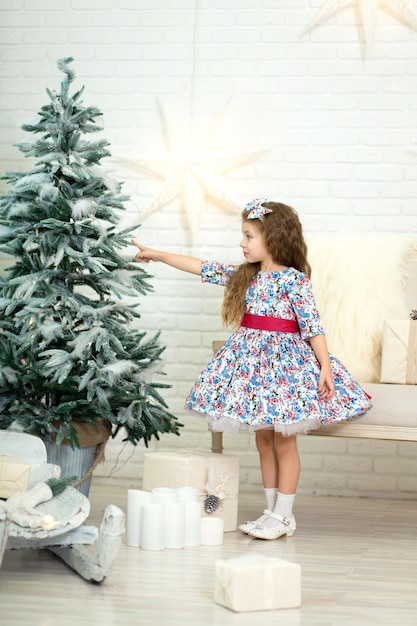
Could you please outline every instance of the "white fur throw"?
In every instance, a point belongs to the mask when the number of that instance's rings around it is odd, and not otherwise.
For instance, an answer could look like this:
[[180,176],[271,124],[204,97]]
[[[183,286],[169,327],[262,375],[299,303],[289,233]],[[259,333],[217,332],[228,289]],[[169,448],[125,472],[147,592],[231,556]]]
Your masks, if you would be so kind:
[[342,361],[359,381],[379,382],[383,324],[384,319],[393,318],[408,319],[410,311],[404,287],[407,264],[417,252],[417,240],[406,237],[374,234],[329,233],[306,236],[312,273],[313,289],[326,333],[329,351]]

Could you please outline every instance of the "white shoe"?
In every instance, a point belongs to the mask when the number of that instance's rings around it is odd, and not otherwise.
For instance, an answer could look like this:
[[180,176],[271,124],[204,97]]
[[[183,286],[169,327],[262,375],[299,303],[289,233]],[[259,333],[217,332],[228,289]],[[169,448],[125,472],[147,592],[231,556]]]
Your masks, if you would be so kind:
[[274,540],[284,535],[291,537],[294,533],[296,529],[296,524],[295,517],[291,516],[290,518],[282,517],[272,512],[268,516],[278,521],[278,524],[270,527],[260,524],[250,530],[249,535],[256,538],[268,540]]
[[257,520],[253,521],[248,521],[245,523],[240,525],[238,528],[242,533],[246,534],[250,534],[251,530],[260,526],[272,513],[269,509],[265,509],[262,514]]

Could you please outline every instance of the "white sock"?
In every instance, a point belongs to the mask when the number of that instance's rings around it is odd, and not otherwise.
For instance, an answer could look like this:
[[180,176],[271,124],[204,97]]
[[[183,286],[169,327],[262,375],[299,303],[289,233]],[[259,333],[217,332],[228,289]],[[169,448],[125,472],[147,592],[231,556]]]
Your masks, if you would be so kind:
[[[277,501],[273,512],[278,515],[282,517],[290,518],[293,514],[293,505],[295,498],[295,494],[283,494],[278,491],[277,497]],[[270,517],[263,523],[267,527],[273,527],[278,525],[279,521],[274,518]]]
[[265,492],[266,508],[272,511],[273,511],[276,504],[277,498],[278,489],[276,488],[265,488],[264,491]]
[[293,514],[293,506],[296,494],[283,494],[278,491],[277,497],[277,501],[273,512],[283,517],[290,518]]

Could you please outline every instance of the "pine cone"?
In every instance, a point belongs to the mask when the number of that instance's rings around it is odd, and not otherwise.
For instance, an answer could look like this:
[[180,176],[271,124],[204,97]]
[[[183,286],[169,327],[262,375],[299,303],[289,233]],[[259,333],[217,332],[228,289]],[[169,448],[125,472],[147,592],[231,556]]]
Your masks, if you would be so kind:
[[203,502],[204,510],[206,513],[210,514],[214,512],[218,509],[220,504],[220,500],[217,496],[213,495],[208,495]]

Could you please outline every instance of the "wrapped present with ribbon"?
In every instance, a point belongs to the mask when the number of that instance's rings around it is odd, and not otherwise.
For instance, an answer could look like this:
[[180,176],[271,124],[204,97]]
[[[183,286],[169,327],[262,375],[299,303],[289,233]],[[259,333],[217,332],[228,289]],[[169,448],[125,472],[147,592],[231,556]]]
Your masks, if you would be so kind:
[[382,383],[406,384],[413,385],[417,384],[417,314],[414,310],[410,316],[410,320],[400,319],[385,320],[383,327],[382,351],[381,360],[381,374],[380,379]]
[[215,565],[215,577],[214,602],[237,612],[283,609],[295,608],[301,606],[301,565],[278,558],[268,558],[261,554],[250,552],[228,560],[216,560]]
[[19,492],[23,492],[27,491],[29,483],[31,469],[31,465],[26,462],[22,459],[14,455],[0,455],[0,498],[5,499]]
[[237,526],[239,479],[239,458],[234,455],[228,455],[197,451],[192,452],[150,452],[144,454],[143,475],[143,490],[148,491],[158,487],[168,487],[175,488],[187,486],[197,487],[198,499],[203,505],[203,516],[214,515],[223,519],[225,532],[236,530]]

